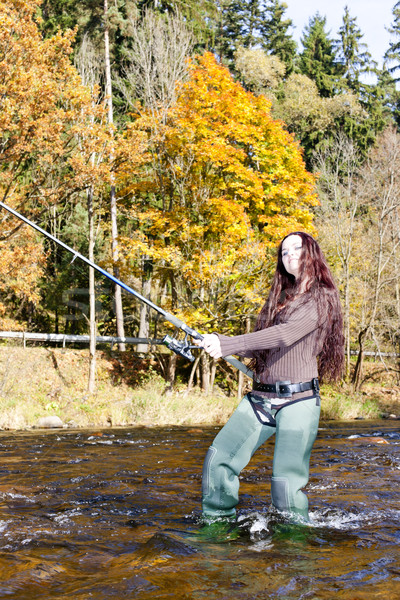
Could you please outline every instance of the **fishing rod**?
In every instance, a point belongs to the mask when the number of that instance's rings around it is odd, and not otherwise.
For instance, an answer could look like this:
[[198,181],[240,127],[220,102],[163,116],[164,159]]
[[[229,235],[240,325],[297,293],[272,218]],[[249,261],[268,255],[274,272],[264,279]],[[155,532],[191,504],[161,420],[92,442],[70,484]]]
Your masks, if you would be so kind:
[[[183,331],[185,335],[183,341],[173,336],[165,335],[161,342],[175,353],[193,362],[195,358],[190,350],[198,347],[195,345],[191,345],[188,339],[189,336],[196,340],[202,341],[203,336],[176,317],[155,304],[132,288],[107,271],[103,269],[83,255],[78,252],[12,208],[0,201],[0,207],[4,209],[28,225],[72,254],[73,258],[71,262],[78,258],[95,270],[150,307],[163,316],[165,320],[170,322],[179,330]],[[223,359],[237,369],[245,373],[248,377],[253,378],[253,373],[240,361],[232,356],[228,356]]]

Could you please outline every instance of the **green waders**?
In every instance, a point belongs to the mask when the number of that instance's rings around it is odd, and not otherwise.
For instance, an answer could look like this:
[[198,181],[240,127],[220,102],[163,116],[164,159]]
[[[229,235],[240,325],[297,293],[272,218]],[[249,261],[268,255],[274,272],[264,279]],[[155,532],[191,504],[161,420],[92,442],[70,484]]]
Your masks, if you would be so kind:
[[251,401],[253,394],[245,396],[227,423],[217,435],[208,451],[204,463],[203,472],[202,505],[205,519],[230,518],[235,516],[239,490],[239,474],[248,463],[255,452],[266,440],[276,433],[271,489],[272,503],[276,508],[308,519],[308,497],[300,490],[308,483],[310,454],[317,434],[320,410],[319,396],[289,404],[278,410],[267,407],[267,403],[263,402],[263,422],[258,418]]

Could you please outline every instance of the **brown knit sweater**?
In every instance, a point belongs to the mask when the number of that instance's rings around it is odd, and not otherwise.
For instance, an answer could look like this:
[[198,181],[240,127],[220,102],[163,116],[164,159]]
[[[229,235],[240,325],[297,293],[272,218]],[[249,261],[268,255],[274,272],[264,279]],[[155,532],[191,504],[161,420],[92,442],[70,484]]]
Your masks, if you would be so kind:
[[[264,383],[274,383],[278,381],[291,381],[291,383],[307,382],[318,376],[317,363],[317,357],[323,347],[323,340],[318,329],[318,316],[316,302],[311,299],[305,302],[300,299],[294,301],[293,307],[289,314],[281,320],[278,313],[275,325],[253,333],[230,337],[219,334],[223,356],[234,354],[248,357],[252,357],[260,350],[270,349],[265,370],[261,373],[257,373],[259,380]],[[293,399],[310,396],[310,391],[293,394]],[[275,397],[275,394],[255,392],[266,397]]]

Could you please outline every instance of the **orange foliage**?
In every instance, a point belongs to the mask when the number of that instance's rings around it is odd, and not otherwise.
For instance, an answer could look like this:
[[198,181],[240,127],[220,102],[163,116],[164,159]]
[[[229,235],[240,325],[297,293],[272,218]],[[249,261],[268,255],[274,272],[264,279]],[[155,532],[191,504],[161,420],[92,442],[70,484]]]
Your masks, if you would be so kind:
[[[109,133],[103,123],[104,109],[95,105],[89,89],[84,87],[76,70],[70,62],[74,32],[59,33],[50,39],[43,40],[34,18],[40,0],[0,0],[0,130],[1,134],[0,157],[0,199],[38,221],[49,207],[91,186],[102,185],[109,168],[107,161],[97,160],[95,165],[90,159],[94,152],[108,156]],[[33,301],[37,300],[36,286],[44,265],[42,240],[2,210],[0,225],[1,258],[0,263],[0,292],[7,294],[12,291],[15,295]]]

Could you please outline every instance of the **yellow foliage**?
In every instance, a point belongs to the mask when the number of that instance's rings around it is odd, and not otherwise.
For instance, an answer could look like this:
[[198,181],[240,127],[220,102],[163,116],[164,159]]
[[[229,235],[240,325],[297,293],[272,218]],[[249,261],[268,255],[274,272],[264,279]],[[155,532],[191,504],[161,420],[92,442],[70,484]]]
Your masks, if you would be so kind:
[[173,277],[175,286],[179,281],[181,309],[174,305],[173,310],[185,310],[185,295],[189,306],[196,309],[190,320],[203,325],[237,309],[228,308],[236,303],[244,309],[255,302],[261,302],[260,288],[264,296],[271,263],[271,251],[282,237],[291,231],[300,229],[314,232],[311,208],[317,204],[313,176],[307,172],[299,146],[282,124],[271,117],[269,100],[246,91],[209,52],[189,62],[190,79],[179,85],[176,105],[172,107],[164,124],[156,124],[150,115],[137,119],[133,126],[136,131],[147,132],[152,160],[143,165],[146,185],[140,175],[133,180],[126,171],[121,181],[124,189],[131,194],[132,204],[130,216],[142,233],[133,230],[131,238],[123,240],[128,258],[135,261],[143,254],[152,259],[159,277],[164,280]]

